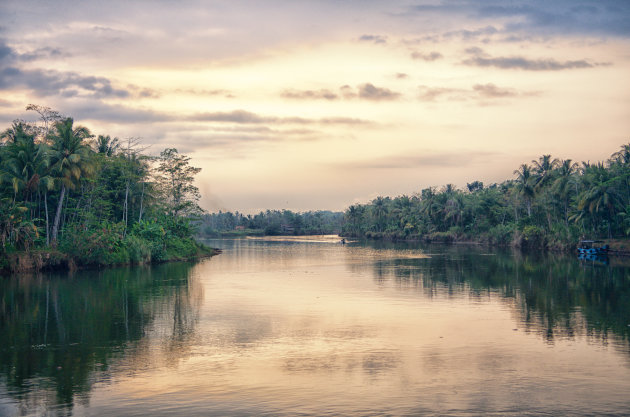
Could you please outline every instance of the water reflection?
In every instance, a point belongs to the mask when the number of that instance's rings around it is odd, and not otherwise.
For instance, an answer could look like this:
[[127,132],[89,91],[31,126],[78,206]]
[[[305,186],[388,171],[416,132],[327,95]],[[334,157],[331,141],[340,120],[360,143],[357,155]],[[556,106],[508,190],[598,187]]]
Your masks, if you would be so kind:
[[490,251],[474,247],[315,242],[238,240],[210,242],[226,251],[221,255],[196,265],[177,264],[76,274],[72,276],[17,277],[0,282],[0,331],[3,337],[0,349],[0,414],[29,414],[150,415],[412,415],[555,414],[588,415],[630,412],[630,357],[629,353],[630,295],[629,268],[612,259],[610,265],[587,265],[574,258]]
[[[121,268],[98,271],[80,271],[68,276],[49,274],[17,276],[0,280],[0,332],[2,339],[0,350],[0,374],[10,396],[19,402],[20,414],[40,414],[44,410],[55,410],[56,414],[71,414],[74,402],[85,403],[93,384],[111,379],[112,367],[120,366],[123,356],[128,361],[135,355],[142,355],[142,338],[150,331],[159,331],[164,342],[165,357],[178,358],[184,353],[181,349],[194,332],[196,321],[195,313],[202,298],[202,292],[189,281],[190,264],[179,263],[143,268]],[[153,324],[159,318],[159,327]]]
[[[375,281],[381,285],[392,280],[399,288],[420,290],[427,298],[439,297],[462,298],[484,300],[491,294],[497,295],[506,303],[514,306],[518,326],[522,325],[526,331],[537,332],[550,342],[557,338],[568,338],[584,334],[608,344],[610,334],[625,343],[617,344],[629,352],[628,345],[630,338],[630,263],[622,258],[615,259],[612,267],[580,262],[574,257],[555,254],[526,253],[509,251],[489,251],[473,246],[427,246],[422,249],[432,255],[424,259],[382,259],[378,256],[371,266]],[[380,243],[371,246],[378,250],[410,248],[409,245]],[[350,263],[351,270],[359,270],[366,268],[364,264]]]

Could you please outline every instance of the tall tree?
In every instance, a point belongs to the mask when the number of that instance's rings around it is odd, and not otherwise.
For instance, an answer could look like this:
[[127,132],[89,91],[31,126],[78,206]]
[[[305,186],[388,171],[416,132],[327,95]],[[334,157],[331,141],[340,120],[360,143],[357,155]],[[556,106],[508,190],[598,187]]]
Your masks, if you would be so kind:
[[533,181],[531,173],[531,168],[526,164],[522,164],[514,173],[517,177],[516,183],[516,187],[518,191],[522,196],[525,201],[528,217],[531,217],[531,203],[534,196],[534,188],[532,184]]
[[79,181],[83,176],[92,172],[93,165],[90,156],[91,149],[85,140],[92,136],[87,128],[81,126],[73,127],[73,118],[67,118],[54,124],[54,131],[51,138],[53,142],[50,151],[50,161],[51,175],[60,188],[60,194],[58,202],[52,230],[52,243],[56,244],[64,199],[67,190],[75,188]]
[[194,184],[194,176],[202,170],[189,165],[190,157],[184,155],[180,155],[176,148],[168,148],[161,152],[158,159],[159,163],[157,170],[159,175],[158,181],[166,208],[168,214],[174,218],[187,215],[200,214],[203,210],[198,206],[198,202],[201,196],[199,190]]

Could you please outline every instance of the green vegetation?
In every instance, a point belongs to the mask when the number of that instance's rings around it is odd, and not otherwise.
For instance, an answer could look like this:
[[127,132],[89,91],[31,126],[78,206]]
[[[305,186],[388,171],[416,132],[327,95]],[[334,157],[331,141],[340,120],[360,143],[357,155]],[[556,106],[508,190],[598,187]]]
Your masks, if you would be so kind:
[[569,160],[552,159],[551,155],[544,155],[530,164],[522,164],[514,173],[515,179],[487,186],[478,181],[467,184],[467,190],[461,190],[450,184],[440,189],[430,187],[413,196],[379,197],[367,204],[356,204],[346,209],[343,236],[395,240],[460,241],[471,241],[519,247],[565,249],[575,246],[580,237],[599,238],[622,238],[630,235],[630,144],[626,144],[606,161],[593,164],[586,162],[579,164]]
[[198,244],[192,237],[195,231],[192,223],[202,212],[198,205],[199,192],[193,184],[194,177],[201,169],[189,166],[189,158],[173,149],[166,149],[157,157],[147,156],[136,138],[119,139],[101,135],[96,137],[85,127],[75,125],[73,120],[45,107],[30,105],[26,109],[35,111],[41,116],[41,123],[37,124],[16,120],[11,127],[0,134],[0,270],[22,270],[58,266],[127,264],[189,259],[213,253],[211,249]]
[[244,215],[240,213],[222,212],[202,215],[201,219],[200,232],[203,237],[229,237],[275,235],[306,235],[339,234],[343,227],[344,216],[342,212],[320,211],[311,211],[303,213],[296,213],[289,210],[269,210],[253,215]]

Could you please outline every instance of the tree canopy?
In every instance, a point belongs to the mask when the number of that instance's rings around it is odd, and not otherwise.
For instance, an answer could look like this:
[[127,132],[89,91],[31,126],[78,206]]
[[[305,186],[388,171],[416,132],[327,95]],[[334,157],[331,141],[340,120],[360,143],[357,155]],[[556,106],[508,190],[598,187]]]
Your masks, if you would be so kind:
[[195,175],[202,169],[189,166],[190,158],[171,148],[164,150],[158,158],[143,154],[144,148],[136,138],[119,139],[104,135],[95,136],[88,128],[76,124],[71,117],[65,117],[47,107],[30,105],[26,109],[36,111],[41,120],[34,123],[18,120],[0,134],[0,269],[4,268],[2,255],[15,250],[31,250],[35,248],[58,248],[71,255],[79,262],[90,264],[136,262],[165,259],[178,251],[171,246],[178,246],[183,252],[193,252],[198,248],[192,239],[194,215],[203,213],[197,204],[201,195],[194,184]]

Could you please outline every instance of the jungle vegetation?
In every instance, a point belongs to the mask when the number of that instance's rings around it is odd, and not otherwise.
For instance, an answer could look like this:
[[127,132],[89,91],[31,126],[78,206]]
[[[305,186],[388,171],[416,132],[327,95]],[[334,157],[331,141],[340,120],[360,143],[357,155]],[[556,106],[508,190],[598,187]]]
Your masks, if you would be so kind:
[[440,188],[430,186],[411,196],[404,195],[393,198],[380,196],[366,204],[354,204],[345,211],[344,236],[398,240],[471,241],[520,247],[539,247],[564,248],[575,247],[580,238],[624,238],[630,234],[630,144],[625,144],[606,161],[593,163],[554,158],[550,155],[543,155],[529,163],[524,163],[514,170],[512,179],[486,186],[480,181],[469,182],[464,190],[448,184]]
[[194,177],[201,169],[189,165],[190,158],[171,148],[163,150],[157,158],[145,154],[146,149],[137,138],[118,139],[105,135],[95,135],[87,128],[49,108],[31,104],[26,108],[40,115],[37,123],[16,120],[0,134],[0,269],[8,269],[11,254],[43,251],[79,265],[102,265],[150,262],[191,258],[208,249],[197,244],[192,237],[194,230],[192,220],[203,211],[198,207],[199,191],[193,184]]

